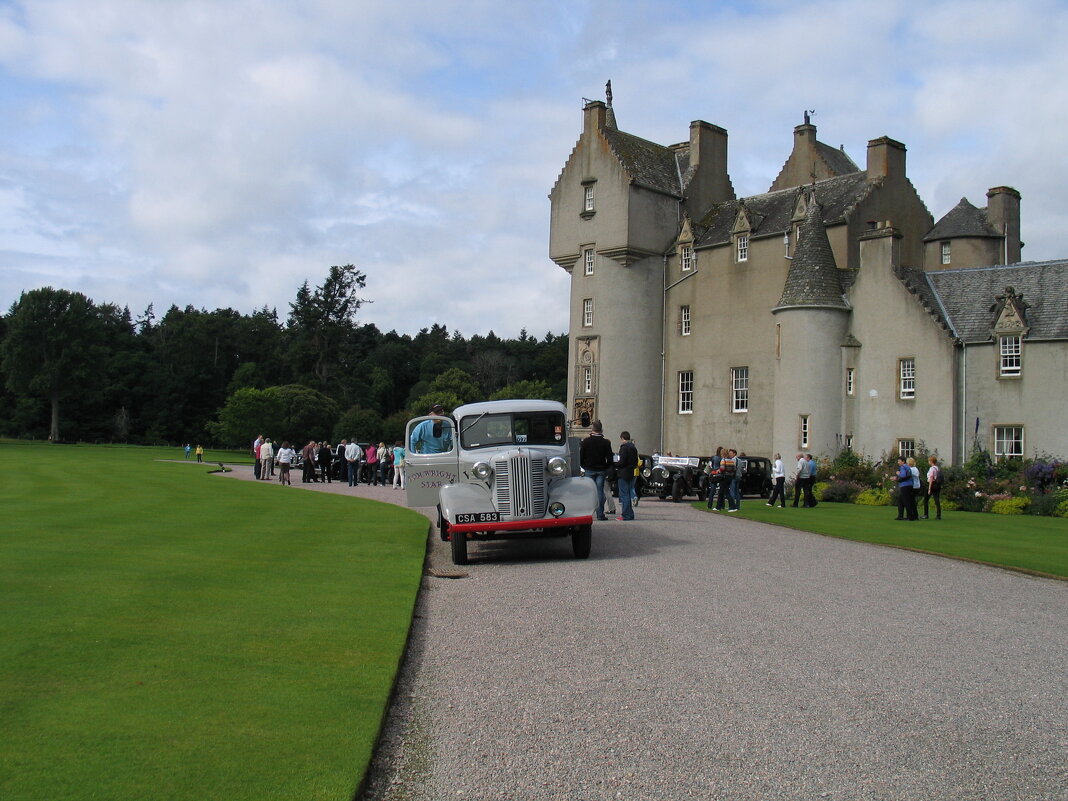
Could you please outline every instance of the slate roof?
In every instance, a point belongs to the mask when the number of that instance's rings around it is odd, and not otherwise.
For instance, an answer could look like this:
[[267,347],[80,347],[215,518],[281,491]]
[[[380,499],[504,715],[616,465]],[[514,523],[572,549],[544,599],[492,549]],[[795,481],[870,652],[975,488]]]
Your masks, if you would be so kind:
[[[749,211],[751,221],[760,220],[750,232],[751,236],[781,234],[790,228],[796,202],[802,191],[812,191],[810,187],[795,187],[717,204],[697,222],[695,247],[710,246],[729,242],[740,203]],[[866,172],[858,171],[814,183],[817,201],[822,208],[825,226],[843,222],[860,200],[882,181],[878,178],[869,181]]]
[[860,169],[852,159],[842,149],[833,147],[824,143],[817,141],[816,146],[817,153],[837,176],[858,171]]
[[924,242],[929,241],[965,237],[1002,238],[1000,234],[991,226],[987,219],[986,210],[978,208],[971,204],[966,198],[962,198],[958,205],[940,219],[924,237]]
[[781,298],[777,308],[792,307],[810,307],[850,309],[843,295],[842,283],[825,227],[819,203],[811,200],[806,211],[806,216],[800,227],[800,235]]
[[1044,262],[1027,262],[1010,265],[926,272],[926,280],[944,310],[952,331],[962,341],[968,343],[989,341],[995,320],[991,308],[1007,286],[1011,286],[1027,305],[1026,321],[1029,326],[1028,340],[1068,340],[1068,259]]
[[680,168],[674,150],[613,128],[603,126],[601,133],[634,183],[653,190],[678,197],[682,195],[680,184]]

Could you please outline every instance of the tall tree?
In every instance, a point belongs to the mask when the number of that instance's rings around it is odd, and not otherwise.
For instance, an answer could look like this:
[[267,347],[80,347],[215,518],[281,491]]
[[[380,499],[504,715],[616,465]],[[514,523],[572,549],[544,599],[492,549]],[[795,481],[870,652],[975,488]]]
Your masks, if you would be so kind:
[[94,370],[99,362],[102,325],[93,302],[82,293],[46,287],[23,293],[10,310],[2,350],[2,362],[8,388],[17,396],[38,396],[46,398],[51,405],[50,440],[59,441],[61,401],[84,394],[94,382]]
[[312,292],[306,281],[299,289],[295,300],[290,306],[287,329],[291,336],[289,362],[300,375],[309,372],[317,389],[326,392],[342,358],[343,347],[353,332],[357,312],[365,300],[357,296],[358,291],[366,286],[366,276],[350,264],[342,266],[331,266],[326,280]]

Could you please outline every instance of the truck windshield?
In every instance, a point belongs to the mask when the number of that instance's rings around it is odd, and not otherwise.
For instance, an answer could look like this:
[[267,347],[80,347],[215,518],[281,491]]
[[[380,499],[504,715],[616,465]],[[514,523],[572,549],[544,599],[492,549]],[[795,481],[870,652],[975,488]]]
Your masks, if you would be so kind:
[[505,445],[561,445],[566,441],[564,416],[557,412],[533,412],[529,413],[499,414],[483,415],[477,419],[465,418],[460,421],[461,444],[464,449],[474,449]]

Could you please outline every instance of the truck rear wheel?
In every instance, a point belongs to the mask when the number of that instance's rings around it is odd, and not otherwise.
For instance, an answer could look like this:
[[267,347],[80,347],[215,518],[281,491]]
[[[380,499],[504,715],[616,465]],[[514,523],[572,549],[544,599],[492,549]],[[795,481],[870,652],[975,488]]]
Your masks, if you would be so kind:
[[450,535],[452,554],[452,560],[455,565],[466,565],[468,561],[468,553],[466,533],[452,531]]
[[585,559],[589,557],[592,545],[592,525],[576,526],[572,531],[572,543],[574,556],[578,559]]

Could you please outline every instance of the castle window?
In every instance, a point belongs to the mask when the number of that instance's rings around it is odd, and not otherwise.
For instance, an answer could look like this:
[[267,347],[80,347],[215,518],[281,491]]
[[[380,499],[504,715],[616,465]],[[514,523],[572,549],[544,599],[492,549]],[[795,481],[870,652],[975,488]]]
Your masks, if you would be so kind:
[[741,234],[737,236],[736,257],[737,262],[745,262],[748,260],[749,240],[749,236],[746,234]]
[[594,248],[587,248],[583,250],[584,268],[584,275],[594,275]]
[[855,368],[846,368],[846,392],[847,396],[855,396]]
[[583,368],[583,394],[590,395],[593,391],[593,371],[591,367]]
[[587,298],[583,300],[583,312],[582,323],[583,327],[591,327],[593,324],[593,298]]
[[687,305],[680,306],[679,331],[682,336],[689,336],[691,333],[691,321],[690,306]]
[[898,454],[900,458],[908,459],[916,456],[915,439],[898,439]]
[[790,231],[788,230],[784,232],[783,240],[785,251],[785,258],[791,258],[791,244]]
[[947,241],[943,241],[941,244],[941,264],[946,265],[951,264],[951,242]]
[[678,374],[678,410],[680,414],[691,414],[693,411],[693,398],[694,394],[693,371],[680,371]]
[[595,198],[594,191],[594,187],[591,183],[584,187],[584,212],[592,212],[595,210],[594,205]]
[[804,450],[810,448],[810,416],[806,414],[799,416],[799,447]]
[[899,399],[906,400],[911,400],[915,398],[915,358],[904,358],[899,360],[898,364],[899,382]]
[[731,368],[732,404],[732,412],[739,413],[748,411],[749,390],[749,379],[748,366]]
[[995,461],[1000,461],[1005,459],[1022,458],[1023,454],[1024,427],[1020,426],[995,426],[994,431],[994,451]]
[[680,263],[682,272],[688,272],[694,269],[695,261],[693,247],[690,245],[682,245],[680,253]]
[[1000,347],[1000,358],[999,377],[1019,377],[1022,372],[1022,337],[1018,335],[1004,335],[999,337]]

